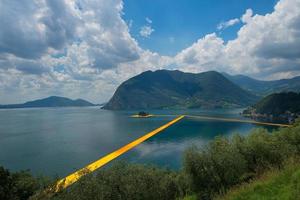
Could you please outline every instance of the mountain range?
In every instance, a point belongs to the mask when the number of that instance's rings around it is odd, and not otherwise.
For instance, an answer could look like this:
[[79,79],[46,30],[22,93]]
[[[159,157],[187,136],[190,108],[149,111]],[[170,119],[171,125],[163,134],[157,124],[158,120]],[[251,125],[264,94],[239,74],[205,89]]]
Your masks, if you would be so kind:
[[300,92],[300,76],[289,79],[284,79],[268,81],[265,81],[254,79],[244,75],[230,75],[226,73],[222,73],[225,77],[234,83],[240,86],[240,87],[257,95],[264,96],[271,94],[275,92],[277,93],[280,92],[287,92],[291,91],[296,92]]
[[0,105],[0,109],[17,108],[25,108],[44,107],[80,107],[91,106],[95,106],[95,104],[93,104],[87,101],[82,99],[78,99],[74,100],[68,98],[56,96],[50,96],[50,97],[27,102],[22,104],[14,104],[4,105]]
[[[214,71],[210,71],[201,73],[187,73],[176,70],[175,71],[167,70],[158,70],[156,71],[147,71],[131,78],[124,82],[118,87],[110,101],[103,106],[104,109],[116,110],[153,109],[184,108],[214,108],[237,107],[243,107],[255,104],[260,99],[272,93],[285,92],[300,92],[300,76],[289,79],[285,79],[268,81],[257,80],[244,75],[231,75]],[[83,99],[72,100],[68,98],[56,96],[50,96],[50,97],[19,104],[0,105],[0,109],[11,108],[55,107],[72,107],[97,106]]]
[[185,73],[177,70],[173,71],[167,70],[160,70],[156,71],[146,71],[124,82],[119,86],[111,99],[103,108],[112,110],[133,109],[177,108],[200,108],[237,107],[246,106],[252,104],[258,100],[258,96],[241,88],[220,73],[214,71],[210,71],[202,73]]

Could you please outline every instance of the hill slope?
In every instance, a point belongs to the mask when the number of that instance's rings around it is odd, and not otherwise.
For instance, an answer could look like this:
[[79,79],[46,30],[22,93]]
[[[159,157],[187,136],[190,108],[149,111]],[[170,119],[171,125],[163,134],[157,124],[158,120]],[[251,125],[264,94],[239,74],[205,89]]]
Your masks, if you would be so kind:
[[124,109],[141,109],[164,108],[172,108],[215,107],[243,106],[248,105],[256,101],[257,97],[242,89],[227,79],[220,73],[212,71],[196,74],[177,71],[160,70],[156,71],[147,71],[124,82],[120,85],[111,99],[103,108],[115,110]]
[[47,98],[31,101],[21,104],[20,104],[0,105],[0,109],[15,108],[24,108],[43,107],[76,107],[91,106],[95,106],[95,105],[89,102],[82,99],[78,99],[74,100],[68,98],[55,96],[52,96]]
[[269,114],[278,115],[283,114],[287,111],[289,111],[293,113],[300,113],[300,93],[289,92],[287,93],[278,93],[272,94],[266,97],[261,100],[256,104],[254,106],[256,113],[265,114]]
[[224,76],[234,83],[238,85],[242,88],[256,94],[262,95],[262,96],[270,94],[276,92],[290,92],[288,91],[296,92],[300,92],[300,76],[289,79],[285,79],[270,81],[266,81],[258,80],[242,75],[231,75],[224,73],[223,74]]
[[289,199],[300,200],[300,169],[299,165],[294,165],[286,167],[281,171],[275,170],[268,173],[259,179],[252,182],[233,189],[227,194],[222,197],[216,198],[219,200],[251,200],[262,199],[266,200],[279,199]]

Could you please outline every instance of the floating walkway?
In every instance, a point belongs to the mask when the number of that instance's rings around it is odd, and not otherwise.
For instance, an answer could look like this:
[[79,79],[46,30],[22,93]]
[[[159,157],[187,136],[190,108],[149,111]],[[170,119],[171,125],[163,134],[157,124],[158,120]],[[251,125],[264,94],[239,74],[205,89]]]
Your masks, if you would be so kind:
[[[291,127],[291,125],[287,124],[272,123],[264,122],[260,122],[252,120],[239,119],[233,118],[214,117],[207,116],[195,115],[194,115],[184,115],[188,118],[193,118],[205,120],[222,121],[231,122],[246,123],[250,123],[260,125],[272,126],[283,127]],[[164,117],[168,117],[175,116],[177,115],[173,115],[169,114],[171,115],[153,115],[151,116]]]
[[281,127],[291,127],[291,125],[287,124],[270,123],[266,122],[260,122],[252,120],[237,119],[233,118],[229,118],[215,117],[202,116],[192,115],[186,115],[186,117],[195,118],[206,120],[211,120],[222,121],[231,122],[246,123],[250,123],[260,125],[274,126]]
[[135,147],[146,140],[157,134],[180,120],[186,116],[182,115],[178,117],[169,122],[162,126],[152,131],[137,139],[130,143],[111,153],[88,165],[85,167],[75,172],[60,180],[55,184],[53,189],[52,190],[52,191],[57,192],[71,185],[80,179],[81,177],[98,169],[126,152]]
[[[184,118],[184,117],[201,119],[204,120],[213,120],[231,122],[246,123],[250,123],[254,124],[271,126],[284,127],[289,127],[292,125],[284,124],[271,123],[263,122],[259,122],[251,120],[238,119],[230,118],[214,117],[194,115],[182,115],[178,117],[178,115],[151,115],[151,117],[172,117],[176,116],[176,118],[160,127],[150,132],[128,144],[113,152],[88,165],[85,167],[75,172],[60,180],[56,183],[52,189],[52,191],[57,192],[71,185],[77,181],[83,176],[96,170],[128,151],[133,148],[155,135]],[[138,116],[130,116],[133,117],[140,117]]]

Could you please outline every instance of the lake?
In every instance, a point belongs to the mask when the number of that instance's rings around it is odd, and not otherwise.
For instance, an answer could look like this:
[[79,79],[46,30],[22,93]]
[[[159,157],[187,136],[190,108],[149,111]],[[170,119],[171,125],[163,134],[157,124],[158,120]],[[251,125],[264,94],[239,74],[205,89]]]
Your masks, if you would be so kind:
[[[0,110],[0,165],[13,171],[18,170],[30,169],[36,175],[41,174],[51,176],[57,175],[64,176],[90,163],[166,123],[176,117],[131,118],[130,115],[136,113],[133,111],[110,111],[99,109],[99,107],[86,107],[84,108],[48,108],[14,109]],[[252,128],[259,127],[264,127],[251,124],[231,122],[212,121],[188,118],[185,118],[174,125],[156,135],[127,153],[118,158],[118,160],[127,160],[131,162],[144,163],[162,166],[174,169],[179,169],[182,164],[182,156],[185,149],[193,145],[203,145],[218,135],[222,135],[229,136],[234,133],[247,134]],[[156,110],[148,111],[154,114],[189,114],[237,118],[242,118],[239,114],[242,109],[227,109],[207,110],[195,109],[193,110]]]

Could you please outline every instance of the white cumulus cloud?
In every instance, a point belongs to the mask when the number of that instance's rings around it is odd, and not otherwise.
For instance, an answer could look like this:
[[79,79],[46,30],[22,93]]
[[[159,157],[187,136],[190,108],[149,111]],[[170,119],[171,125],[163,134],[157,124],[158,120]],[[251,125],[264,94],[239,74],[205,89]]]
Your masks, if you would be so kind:
[[[224,71],[235,74],[240,73],[266,79],[286,78],[300,74],[300,0],[280,0],[275,6],[273,11],[264,15],[255,14],[251,9],[246,10],[245,14],[220,25],[223,29],[237,23],[239,18],[243,25],[238,32],[236,38],[226,42],[215,33],[211,33],[199,39],[189,47],[181,51],[174,56],[165,56],[141,48],[136,40],[130,35],[128,26],[123,19],[123,0],[38,0],[34,1],[2,0],[0,4],[0,103],[11,103],[22,102],[51,95],[59,95],[74,98],[83,98],[97,103],[107,101],[121,82],[145,70],[170,69],[179,69],[185,71],[198,72],[210,70]],[[142,27],[140,33],[142,37],[149,37],[154,31],[151,20],[149,17],[144,27]]]
[[147,38],[154,32],[154,30],[151,26],[147,25],[143,26],[142,26],[139,33],[140,33],[141,36]]
[[219,30],[223,30],[227,28],[235,25],[239,23],[241,21],[237,18],[236,18],[229,20],[225,22],[220,22],[222,23],[218,24],[217,29]]

